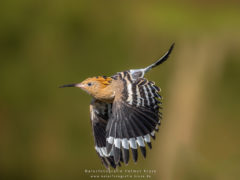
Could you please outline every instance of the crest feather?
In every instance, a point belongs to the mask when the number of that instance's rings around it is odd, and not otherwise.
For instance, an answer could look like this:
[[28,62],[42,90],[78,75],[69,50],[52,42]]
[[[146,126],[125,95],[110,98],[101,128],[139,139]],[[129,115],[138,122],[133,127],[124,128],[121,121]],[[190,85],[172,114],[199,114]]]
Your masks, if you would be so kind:
[[111,83],[112,79],[112,78],[104,76],[98,76],[96,79],[96,81],[98,81],[105,85],[109,85]]
[[102,85],[106,86],[111,84],[112,80],[112,78],[104,76],[96,76],[98,77],[93,77],[86,80],[89,81],[97,81],[101,83]]

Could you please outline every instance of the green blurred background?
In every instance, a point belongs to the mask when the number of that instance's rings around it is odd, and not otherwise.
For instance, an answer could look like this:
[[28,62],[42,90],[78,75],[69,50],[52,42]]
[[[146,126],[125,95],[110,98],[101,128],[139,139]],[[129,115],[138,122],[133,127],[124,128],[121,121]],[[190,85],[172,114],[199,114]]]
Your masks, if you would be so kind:
[[56,179],[90,179],[89,174],[84,173],[84,169],[104,169],[95,153],[90,123],[89,108],[90,96],[78,89],[59,89],[58,86],[66,83],[79,82],[88,77],[99,75],[112,75],[116,72],[133,68],[140,68],[150,64],[166,52],[172,43],[176,43],[173,53],[168,61],[146,76],[160,85],[164,99],[164,119],[156,140],[146,160],[140,159],[137,165],[131,163],[121,169],[149,169],[158,171],[151,176],[153,180],[160,179],[240,179],[240,72],[240,4],[236,1],[169,1],[165,2],[155,1],[111,1],[51,0],[1,0],[0,5],[0,179],[37,179],[41,180]]

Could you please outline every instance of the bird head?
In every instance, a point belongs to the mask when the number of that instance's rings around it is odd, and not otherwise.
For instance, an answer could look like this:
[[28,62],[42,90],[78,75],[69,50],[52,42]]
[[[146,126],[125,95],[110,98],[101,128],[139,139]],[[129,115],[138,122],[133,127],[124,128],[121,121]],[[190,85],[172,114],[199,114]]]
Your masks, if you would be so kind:
[[113,93],[109,87],[112,81],[112,78],[103,76],[100,76],[96,77],[88,78],[81,82],[82,83],[71,84],[60,86],[60,88],[67,87],[76,87],[80,88],[92,96],[97,99],[108,99],[112,98],[113,94]]

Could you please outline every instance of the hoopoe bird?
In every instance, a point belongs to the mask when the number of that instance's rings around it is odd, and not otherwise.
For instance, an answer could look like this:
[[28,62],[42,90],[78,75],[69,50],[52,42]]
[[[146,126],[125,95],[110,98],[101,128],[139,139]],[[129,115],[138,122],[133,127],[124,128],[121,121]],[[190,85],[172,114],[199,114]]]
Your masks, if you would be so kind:
[[156,86],[154,82],[148,80],[143,76],[153,68],[161,64],[167,60],[175,44],[172,44],[169,50],[161,58],[151,65],[141,69],[133,69],[117,73],[110,77],[100,76],[88,78],[80,83],[64,85],[59,87],[78,87],[85,91],[92,96],[92,100],[90,104],[90,112],[91,122],[95,146],[95,149],[103,164],[107,168],[121,166],[121,162],[128,165],[129,159],[129,152],[131,148],[133,162],[137,162],[138,156],[138,149],[140,149],[143,156],[146,157],[146,149],[145,144],[151,149],[152,147],[150,138],[155,139],[155,132],[157,131],[162,119],[162,114],[160,111],[162,102],[161,101],[162,98],[159,94],[160,89]]

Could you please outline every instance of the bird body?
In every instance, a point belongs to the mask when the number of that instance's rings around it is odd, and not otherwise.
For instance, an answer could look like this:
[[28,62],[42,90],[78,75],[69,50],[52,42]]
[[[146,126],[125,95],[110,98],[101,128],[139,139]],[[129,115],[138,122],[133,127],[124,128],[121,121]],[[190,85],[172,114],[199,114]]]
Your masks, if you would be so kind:
[[133,161],[136,162],[138,158],[138,147],[139,147],[143,156],[146,157],[146,150],[145,143],[151,149],[152,147],[150,138],[155,139],[155,133],[158,129],[162,115],[162,113],[158,110],[161,109],[161,97],[159,94],[160,89],[155,84],[155,83],[144,78],[145,73],[165,61],[166,61],[174,46],[174,43],[165,55],[156,62],[146,68],[140,69],[136,69],[120,72],[110,77],[100,76],[89,78],[80,83],[60,86],[63,87],[78,87],[82,89],[92,96],[93,98],[90,105],[91,120],[96,152],[101,159],[106,168],[111,167],[115,168],[121,165],[120,162],[128,164],[129,160],[129,152],[131,148]]

